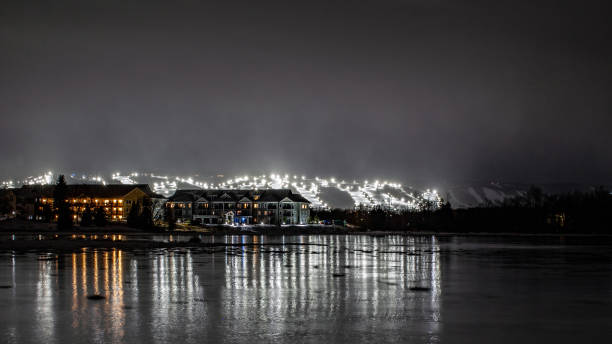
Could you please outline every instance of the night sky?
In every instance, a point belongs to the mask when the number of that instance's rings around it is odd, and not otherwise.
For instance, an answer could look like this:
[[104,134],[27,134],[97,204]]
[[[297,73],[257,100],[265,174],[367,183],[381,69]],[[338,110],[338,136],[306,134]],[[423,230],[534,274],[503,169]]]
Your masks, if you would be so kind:
[[0,8],[0,177],[37,174],[46,170],[96,172],[157,170],[177,174],[252,173],[280,172],[358,178],[387,177],[402,181],[480,181],[612,183],[612,16],[604,1],[521,1],[379,0],[375,1],[221,2],[217,4],[188,1],[155,5],[150,1],[60,1],[2,1]]

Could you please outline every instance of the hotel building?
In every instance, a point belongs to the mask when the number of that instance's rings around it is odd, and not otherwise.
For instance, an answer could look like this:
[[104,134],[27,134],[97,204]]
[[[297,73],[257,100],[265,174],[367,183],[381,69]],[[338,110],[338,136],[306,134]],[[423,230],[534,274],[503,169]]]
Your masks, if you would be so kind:
[[174,195],[169,198],[166,206],[176,219],[181,222],[188,221],[193,223],[210,224],[307,224],[310,214],[310,202],[302,196],[287,189],[251,190],[226,190],[206,189],[204,190],[177,190]]
[[[150,206],[153,199],[164,199],[164,197],[153,193],[147,184],[126,185],[124,184],[100,185],[88,184],[69,184],[67,187],[67,202],[73,215],[75,222],[80,222],[83,213],[88,206],[94,214],[97,208],[102,208],[106,214],[107,220],[114,222],[125,221],[128,214],[132,206],[138,205],[143,206]],[[53,197],[55,185],[29,185],[21,187],[23,191],[31,192],[34,201],[35,219],[39,220],[43,220],[46,215],[45,210],[50,210],[51,213],[55,213],[54,201]]]

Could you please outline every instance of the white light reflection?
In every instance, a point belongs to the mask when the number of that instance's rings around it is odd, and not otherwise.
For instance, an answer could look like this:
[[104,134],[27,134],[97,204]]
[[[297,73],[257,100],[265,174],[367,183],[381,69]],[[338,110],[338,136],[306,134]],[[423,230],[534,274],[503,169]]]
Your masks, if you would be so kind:
[[[218,342],[235,342],[247,335],[255,341],[286,333],[303,333],[310,335],[322,329],[341,329],[336,332],[339,341],[350,342],[360,339],[370,342],[394,341],[396,333],[405,333],[435,341],[439,334],[441,287],[439,244],[435,237],[313,235],[309,236],[229,236],[211,238],[210,242],[224,243],[236,245],[197,249],[160,249],[144,252],[126,252],[119,250],[86,250],[60,257],[56,260],[36,261],[35,307],[36,325],[31,332],[40,341],[60,343],[69,339],[72,332],[96,342],[129,342],[136,336],[144,342],[200,342],[204,335]],[[86,296],[96,293],[106,296],[104,300],[88,300]],[[413,291],[414,287],[431,288],[425,292]]]
[[[344,330],[359,333],[377,324],[390,323],[406,326],[400,322],[388,322],[394,318],[413,322],[407,325],[423,331],[425,336],[437,336],[440,317],[440,267],[438,243],[433,239],[396,236],[377,238],[365,236],[329,236],[269,237],[268,243],[275,241],[279,245],[259,246],[262,240],[258,237],[227,237],[228,242],[245,245],[231,252],[240,252],[225,257],[226,267],[221,295],[224,319],[231,319],[232,328],[248,329],[254,337],[268,333],[283,333],[295,325],[286,320],[320,323],[327,315],[345,319]],[[430,292],[413,291],[414,287],[431,288]],[[384,334],[378,340],[385,341]],[[407,314],[418,315],[411,318]]]

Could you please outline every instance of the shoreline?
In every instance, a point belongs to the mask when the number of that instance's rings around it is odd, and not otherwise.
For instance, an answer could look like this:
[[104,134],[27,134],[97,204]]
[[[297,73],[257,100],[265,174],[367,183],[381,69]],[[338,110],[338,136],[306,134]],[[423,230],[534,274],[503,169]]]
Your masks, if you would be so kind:
[[319,246],[318,244],[300,243],[295,242],[285,243],[212,243],[192,242],[190,241],[182,242],[142,241],[136,240],[98,240],[76,239],[51,239],[47,240],[14,240],[0,241],[0,252],[5,251],[15,251],[19,252],[40,251],[55,252],[60,253],[101,249],[117,249],[127,251],[153,251],[163,249],[180,249],[182,248],[196,250],[202,253],[226,253],[227,248],[232,248],[248,246],[266,247],[283,246]]
[[129,227],[123,224],[113,224],[101,227],[85,227],[75,226],[71,231],[58,231],[55,224],[24,221],[17,223],[0,222],[0,235],[58,235],[62,236],[73,235],[124,235],[145,236],[157,235],[204,236],[227,235],[254,236],[262,235],[271,236],[304,235],[356,235],[379,236],[395,235],[406,236],[428,236],[433,235],[441,237],[488,237],[492,236],[509,237],[612,237],[612,233],[579,233],[531,232],[463,232],[420,230],[371,230],[360,228],[331,225],[285,225],[281,226],[261,225],[238,227],[227,225],[219,225],[203,227],[192,227],[167,231],[162,227],[155,229],[142,229]]
[[[288,245],[318,245],[314,244],[293,242],[283,243],[249,243],[201,242],[205,237],[226,236],[266,236],[270,237],[316,235],[332,235],[365,236],[376,238],[383,238],[388,236],[427,237],[433,236],[443,240],[462,237],[467,238],[504,238],[533,239],[535,245],[546,239],[558,239],[562,244],[573,245],[585,244],[590,245],[612,245],[612,234],[582,233],[510,233],[480,232],[458,233],[452,232],[414,231],[365,231],[353,228],[325,228],[321,230],[320,226],[281,227],[250,229],[246,231],[233,228],[226,228],[204,231],[144,231],[122,226],[110,226],[98,228],[91,227],[86,230],[60,231],[47,229],[45,230],[5,228],[0,225],[0,251],[15,251],[19,252],[44,251],[61,253],[80,251],[91,249],[118,249],[128,251],[153,251],[163,249],[182,249],[187,248],[206,253],[227,253],[227,248],[256,246],[260,247]],[[154,236],[168,236],[170,240],[153,240]],[[593,239],[604,239],[599,241]]]

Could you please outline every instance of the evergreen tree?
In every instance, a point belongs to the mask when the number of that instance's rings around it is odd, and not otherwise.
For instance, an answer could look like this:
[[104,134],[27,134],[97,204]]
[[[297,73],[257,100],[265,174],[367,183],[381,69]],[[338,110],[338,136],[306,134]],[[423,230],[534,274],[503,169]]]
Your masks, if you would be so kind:
[[14,195],[9,191],[5,188],[6,189],[0,190],[0,214],[9,214],[16,209],[13,208],[14,199]]
[[167,230],[172,231],[176,229],[176,218],[174,213],[174,209],[170,207],[166,207],[166,214],[165,218],[167,223]]
[[57,226],[58,230],[67,230],[71,229],[72,225],[72,214],[67,201],[68,193],[68,189],[63,175],[58,176],[58,181],[55,187],[53,195],[54,199],[54,204],[57,210],[58,219],[57,222]]
[[82,226],[80,227],[86,227],[91,226],[93,222],[93,218],[91,209],[88,205],[83,213],[80,225]]
[[139,223],[140,217],[139,219],[140,212],[139,210],[140,206],[138,202],[131,206],[130,210],[127,217],[127,225],[134,228],[139,227]]
[[544,198],[544,194],[541,188],[540,188],[533,185],[527,190],[525,198],[526,197],[528,205],[528,207],[534,208],[541,207],[543,204]]
[[106,214],[103,208],[104,207],[98,207],[95,212],[94,217],[94,224],[99,227],[101,227],[105,226],[107,222],[106,218]]
[[142,211],[139,217],[139,221],[138,221],[141,228],[146,229],[150,229],[154,227],[153,221],[153,217],[152,212],[150,207],[145,206]]

